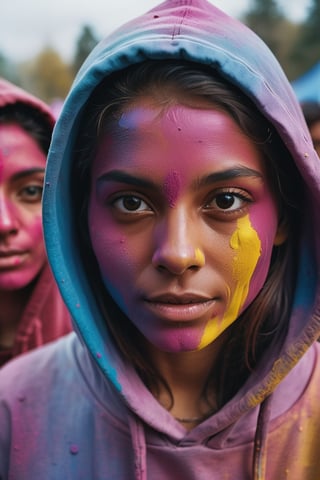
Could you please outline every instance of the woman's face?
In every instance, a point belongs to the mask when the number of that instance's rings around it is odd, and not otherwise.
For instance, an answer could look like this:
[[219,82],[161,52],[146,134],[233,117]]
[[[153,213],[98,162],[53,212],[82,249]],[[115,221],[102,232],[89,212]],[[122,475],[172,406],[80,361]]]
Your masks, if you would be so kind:
[[46,257],[42,233],[41,199],[46,156],[35,141],[19,126],[15,124],[0,124],[0,291],[18,290],[27,286],[39,272],[43,265]]
[[129,106],[109,133],[101,138],[93,164],[91,190],[89,204],[89,233],[104,283],[117,304],[149,342],[162,351],[177,352],[202,349],[222,334],[258,294],[267,276],[273,246],[282,242],[284,237],[278,226],[276,201],[269,185],[262,155],[254,144],[245,136],[231,117],[206,103],[191,107],[181,104],[158,108],[147,97]]

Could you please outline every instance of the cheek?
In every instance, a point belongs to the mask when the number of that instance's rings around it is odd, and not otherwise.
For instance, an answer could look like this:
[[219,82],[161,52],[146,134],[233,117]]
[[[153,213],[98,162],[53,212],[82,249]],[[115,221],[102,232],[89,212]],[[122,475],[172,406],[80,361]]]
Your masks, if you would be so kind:
[[204,330],[198,349],[202,349],[221,335],[238,317],[240,312],[247,300],[252,278],[260,256],[261,250],[261,243],[258,234],[252,226],[249,217],[247,216],[238,220],[236,229],[230,239],[230,245],[232,253],[231,259],[231,263],[229,267],[230,273],[228,276],[227,286],[229,301],[225,304],[226,308],[223,315],[210,319]]
[[251,289],[252,280],[261,255],[261,241],[256,231],[253,227],[248,216],[238,219],[237,228],[231,238],[230,243],[231,248],[234,250],[233,265],[233,277],[236,283],[236,286],[228,312],[230,319],[235,319],[238,315],[241,309],[245,304],[248,299],[249,288]]
[[253,208],[250,214],[250,221],[260,240],[260,255],[250,283],[250,288],[247,300],[245,306],[247,306],[255,297],[263,286],[269,271],[275,236],[277,232],[278,221],[276,207],[270,202],[266,202],[262,213],[261,210],[256,210]]
[[43,232],[42,221],[41,214],[34,219],[34,220],[29,227],[29,238],[31,239],[33,246],[33,256],[34,268],[38,265],[42,265],[45,260],[46,260],[47,256],[44,243]]
[[35,242],[42,242],[43,240],[43,236],[42,219],[41,214],[34,216],[33,220],[28,223],[27,228],[29,235],[33,240]]
[[89,208],[89,233],[93,250],[97,261],[102,278],[110,293],[119,305],[124,307],[124,294],[129,289],[135,269],[135,256],[126,237],[112,222],[105,218],[100,217],[97,209],[94,206]]
[[127,243],[125,238],[110,225],[109,225],[104,228],[99,227],[96,229],[93,223],[91,224],[90,231],[90,235],[93,249],[97,259],[102,275],[105,277],[111,276],[112,271],[112,278],[116,279],[118,275],[122,275],[118,272],[123,270],[128,265],[129,253],[127,249]]

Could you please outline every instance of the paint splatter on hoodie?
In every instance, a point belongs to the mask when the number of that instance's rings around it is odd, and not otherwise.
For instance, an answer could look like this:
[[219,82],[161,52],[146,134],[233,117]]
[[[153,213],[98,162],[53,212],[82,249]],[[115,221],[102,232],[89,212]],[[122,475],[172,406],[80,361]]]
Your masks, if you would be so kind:
[[[48,162],[44,203],[44,223],[49,259],[62,294],[73,317],[75,333],[11,363],[0,374],[0,479],[104,479],[228,480],[267,479],[314,480],[320,477],[320,457],[318,453],[318,440],[320,436],[320,373],[318,336],[320,331],[319,294],[320,162],[314,150],[298,102],[280,66],[266,46],[244,25],[226,15],[205,0],[168,0],[144,15],[121,27],[97,46],[79,71],[56,126]],[[74,246],[75,228],[69,188],[72,152],[84,105],[100,81],[110,73],[146,59],[183,59],[207,65],[244,91],[275,127],[295,162],[308,192],[304,215],[305,227],[299,258],[299,272],[290,324],[280,351],[271,349],[236,395],[215,414],[190,431],[186,431],[153,397],[133,368],[120,354],[109,333],[91,291],[84,267]],[[254,468],[252,458],[258,458]]]

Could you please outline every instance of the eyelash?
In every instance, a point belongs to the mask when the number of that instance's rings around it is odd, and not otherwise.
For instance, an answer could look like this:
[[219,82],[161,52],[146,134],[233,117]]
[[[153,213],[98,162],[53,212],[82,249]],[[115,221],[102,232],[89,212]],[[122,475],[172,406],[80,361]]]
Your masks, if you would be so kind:
[[[236,212],[240,212],[249,204],[253,201],[249,194],[245,191],[232,188],[228,188],[228,189],[212,193],[209,200],[205,202],[204,209],[209,213],[219,213],[226,215],[234,214]],[[127,215],[144,213],[147,212],[151,212],[155,210],[151,205],[138,194],[130,193],[119,195],[110,202],[111,205],[122,213]],[[217,204],[218,199],[222,200],[222,197],[230,196],[229,200],[233,203],[228,208],[223,208]],[[123,206],[123,202],[126,200],[131,200],[138,201],[139,204],[137,209],[133,209],[131,210]],[[243,203],[230,211],[230,209],[236,201]],[[213,202],[215,202],[216,206],[212,206]],[[141,204],[144,204],[143,208],[141,210]],[[121,206],[118,204],[122,202]]]
[[19,192],[19,197],[23,202],[30,203],[36,203],[41,201],[43,187],[42,185],[34,184],[35,185],[31,184],[23,187]]
[[[253,202],[251,196],[245,191],[233,188],[228,188],[228,189],[217,192],[210,198],[209,202],[206,202],[205,209],[207,210],[211,210],[220,212],[224,214],[232,214],[236,212],[242,211],[247,205]],[[238,201],[242,203],[242,205],[237,207],[230,210],[230,207],[225,209],[217,205],[217,200],[223,196],[225,197],[227,196],[232,197],[232,207],[234,202]],[[214,202],[216,202],[216,206],[210,205]]]
[[[114,208],[118,208],[122,213],[128,214],[135,213],[139,213],[154,210],[150,207],[149,207],[148,203],[144,200],[138,195],[132,194],[124,194],[112,200],[111,204]],[[148,208],[144,208],[143,210],[128,210],[123,209],[123,211],[118,205],[117,207],[117,203],[123,202],[127,199],[134,199],[139,201],[140,202],[145,204]]]

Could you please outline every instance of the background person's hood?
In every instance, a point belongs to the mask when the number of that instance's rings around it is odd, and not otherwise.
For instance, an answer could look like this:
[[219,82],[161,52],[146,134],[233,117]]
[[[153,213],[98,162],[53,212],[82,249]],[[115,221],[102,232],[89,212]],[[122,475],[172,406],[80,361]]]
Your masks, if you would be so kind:
[[110,73],[146,59],[179,59],[193,61],[207,65],[244,91],[253,101],[261,112],[272,122],[290,153],[304,180],[308,196],[303,217],[305,222],[303,240],[300,255],[300,273],[289,330],[281,352],[271,352],[267,359],[224,410],[216,415],[216,429],[223,429],[264,400],[276,387],[320,334],[319,300],[318,295],[320,224],[320,162],[314,150],[301,110],[291,87],[277,61],[269,50],[256,35],[242,24],[226,15],[205,0],[168,0],[141,17],[123,26],[97,45],[78,73],[55,128],[48,160],[44,198],[44,229],[49,259],[63,297],[73,317],[76,331],[101,370],[111,381],[135,413],[160,431],[169,433],[164,417],[154,418],[146,405],[152,396],[144,398],[137,387],[135,372],[120,357],[112,341],[93,297],[76,245],[77,240],[70,192],[72,155],[84,105],[97,85]]
[[16,85],[0,77],[0,108],[4,107],[8,105],[23,104],[28,106],[32,108],[38,112],[42,115],[45,122],[49,124],[50,128],[53,128],[55,121],[54,115],[50,108],[47,104],[30,93],[22,89]]

